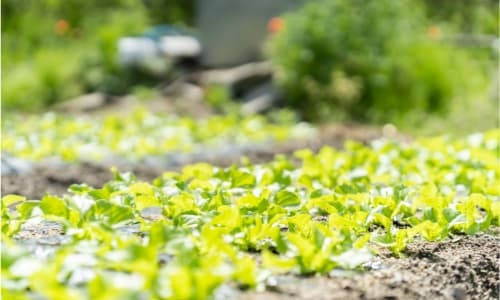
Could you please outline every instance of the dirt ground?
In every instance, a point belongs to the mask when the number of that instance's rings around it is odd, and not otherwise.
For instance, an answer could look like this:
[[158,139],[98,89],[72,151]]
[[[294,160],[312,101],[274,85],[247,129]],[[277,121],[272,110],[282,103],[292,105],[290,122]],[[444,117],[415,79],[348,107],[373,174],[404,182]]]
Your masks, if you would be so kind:
[[355,274],[342,274],[326,276],[301,278],[289,276],[279,278],[263,292],[242,293],[238,298],[244,300],[253,300],[262,299],[266,300],[307,299],[321,300],[332,299],[450,299],[458,300],[467,299],[498,299],[500,286],[499,275],[499,252],[500,240],[497,234],[483,234],[474,236],[460,236],[445,242],[437,243],[422,242],[411,244],[407,250],[405,258],[397,259],[389,255],[380,255],[371,265],[372,270]]

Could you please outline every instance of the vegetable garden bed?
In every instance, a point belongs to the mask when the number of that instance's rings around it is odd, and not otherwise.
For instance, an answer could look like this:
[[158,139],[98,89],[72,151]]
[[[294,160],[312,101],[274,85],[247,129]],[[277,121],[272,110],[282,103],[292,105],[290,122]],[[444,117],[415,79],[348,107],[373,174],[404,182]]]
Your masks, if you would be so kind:
[[244,160],[238,165],[219,167],[204,163],[185,166],[148,181],[139,180],[129,173],[114,172],[114,178],[102,186],[72,185],[66,195],[47,195],[38,200],[12,195],[2,197],[2,293],[4,297],[63,299],[93,298],[168,299],[204,299],[211,296],[217,299],[265,299],[418,298],[481,299],[498,297],[498,252],[499,190],[498,129],[460,139],[438,138],[418,140],[410,143],[382,139],[374,141],[368,146],[349,141],[343,150],[325,147],[316,154],[309,150],[297,151],[294,157],[279,156],[267,163],[257,164]]

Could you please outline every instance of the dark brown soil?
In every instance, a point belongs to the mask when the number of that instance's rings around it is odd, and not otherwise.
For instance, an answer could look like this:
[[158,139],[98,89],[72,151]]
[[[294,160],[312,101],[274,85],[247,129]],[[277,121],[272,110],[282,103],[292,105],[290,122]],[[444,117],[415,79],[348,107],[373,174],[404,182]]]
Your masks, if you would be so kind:
[[411,244],[408,249],[406,258],[396,258],[389,256],[380,256],[373,265],[381,269],[355,274],[349,277],[312,277],[304,278],[285,276],[276,280],[278,284],[267,287],[266,291],[241,293],[238,298],[244,300],[259,300],[312,299],[316,300],[329,299],[488,299],[498,299],[500,286],[499,273],[499,253],[500,240],[497,235],[482,234],[474,236],[465,236],[452,240],[439,243],[432,243],[424,242]]
[[[39,199],[46,194],[61,195],[67,192],[69,186],[73,184],[85,183],[94,187],[99,187],[113,178],[109,167],[102,166],[88,163],[83,164],[70,164],[62,166],[39,166],[27,173],[2,175],[1,188],[2,195],[11,194],[23,195],[29,199]],[[152,170],[147,170],[137,167],[134,171],[140,179],[151,180],[157,176],[159,172]],[[120,171],[126,171],[125,169]]]

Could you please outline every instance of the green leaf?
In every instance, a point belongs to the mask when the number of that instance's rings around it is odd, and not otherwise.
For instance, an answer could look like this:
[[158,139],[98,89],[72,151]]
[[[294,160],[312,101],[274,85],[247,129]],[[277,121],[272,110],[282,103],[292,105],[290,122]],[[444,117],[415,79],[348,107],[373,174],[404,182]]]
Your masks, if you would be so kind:
[[22,203],[17,206],[17,211],[18,211],[20,215],[20,219],[27,219],[30,217],[31,217],[32,210],[36,207],[40,206],[40,201],[30,200],[29,200]]
[[99,189],[95,189],[88,192],[88,195],[92,197],[94,200],[109,199],[111,192],[107,184],[103,188]]
[[[390,247],[394,254],[398,256],[401,255],[401,252],[406,249],[407,245],[408,242],[413,238],[413,234],[409,234],[409,230],[403,229],[397,231],[394,236],[394,242]],[[416,230],[412,230],[413,233]]]
[[40,208],[46,216],[47,215],[51,215],[59,217],[66,218],[68,215],[68,208],[66,203],[63,199],[53,196],[47,195],[42,198],[40,205]]
[[69,186],[68,190],[73,193],[78,194],[83,194],[88,192],[91,188],[91,187],[86,184],[73,184]]
[[297,206],[301,204],[300,198],[295,194],[295,193],[283,190],[278,192],[275,196],[275,202],[276,204],[284,207]]
[[7,222],[2,222],[2,234],[3,232],[6,236],[11,237],[17,233],[18,233],[21,228],[21,226],[23,223],[23,221],[19,220],[10,220]]
[[256,279],[256,275],[257,269],[255,261],[249,256],[245,256],[238,259],[235,263],[236,269],[232,277],[237,281],[247,286],[252,287],[256,285],[257,283]]
[[296,267],[297,263],[296,258],[289,258],[276,255],[266,250],[262,252],[262,266],[265,268],[278,273],[286,273],[290,271]]
[[365,247],[366,244],[370,241],[371,237],[371,233],[367,233],[357,239],[356,240],[353,244],[353,247],[357,249],[361,249],[361,248]]
[[190,299],[195,287],[193,285],[192,278],[192,274],[189,269],[185,267],[181,267],[176,270],[170,277],[170,288],[172,289],[173,299],[186,300]]
[[443,212],[443,215],[447,221],[449,223],[453,221],[456,217],[460,215],[460,212],[454,209],[447,207],[448,208],[444,208],[442,214]]
[[145,208],[150,207],[160,206],[161,204],[158,198],[154,196],[146,195],[138,195],[140,196],[136,196],[135,201],[136,209],[140,211],[141,211]]
[[209,164],[205,163],[199,163],[195,164],[186,166],[182,169],[182,178],[185,180],[189,179],[194,178],[202,180],[206,180],[210,179],[213,175],[213,168],[214,167]]
[[414,232],[421,235],[423,238],[429,241],[434,241],[439,239],[443,237],[443,233],[445,233],[446,228],[441,227],[438,223],[436,223],[429,221],[425,221],[421,223],[414,227]]
[[126,206],[117,205],[105,200],[98,200],[94,206],[85,215],[92,220],[98,220],[103,222],[107,224],[113,225],[121,222],[134,219],[134,215],[132,209]]
[[229,206],[223,205],[218,208],[218,215],[215,216],[209,224],[219,227],[225,228],[229,232],[234,229],[240,226],[242,221],[239,211],[236,207]]
[[254,186],[256,182],[255,177],[251,173],[243,171],[237,170],[232,170],[231,173],[231,185],[234,187],[250,187]]
[[377,213],[373,215],[373,223],[376,224],[381,225],[385,228],[387,232],[390,232],[390,230],[392,227],[392,220],[384,215],[379,213]]
[[133,194],[140,195],[150,196],[154,195],[154,191],[153,186],[150,185],[150,184],[143,182],[138,182],[129,186],[129,191],[133,193]]
[[235,200],[236,204],[241,208],[256,208],[260,205],[261,201],[262,200],[252,194],[247,194]]
[[303,263],[308,263],[313,256],[316,250],[316,249],[312,241],[298,234],[289,232],[286,236],[287,236],[288,240],[297,248],[299,254],[302,258],[303,259]]

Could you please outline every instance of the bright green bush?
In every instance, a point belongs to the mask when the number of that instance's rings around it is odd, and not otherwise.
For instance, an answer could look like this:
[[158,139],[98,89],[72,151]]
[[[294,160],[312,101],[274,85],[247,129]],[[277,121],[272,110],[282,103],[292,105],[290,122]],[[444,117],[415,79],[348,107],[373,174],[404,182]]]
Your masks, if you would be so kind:
[[301,110],[307,119],[345,118],[366,121],[385,121],[403,118],[406,113],[415,111],[434,112],[445,111],[456,95],[471,91],[477,86],[476,78],[482,78],[478,68],[464,52],[449,45],[444,45],[425,36],[426,26],[423,10],[417,2],[386,0],[377,1],[323,0],[308,3],[302,10],[287,17],[285,29],[271,40],[269,46],[269,55],[277,70],[277,80],[286,93],[286,99],[290,105]]

